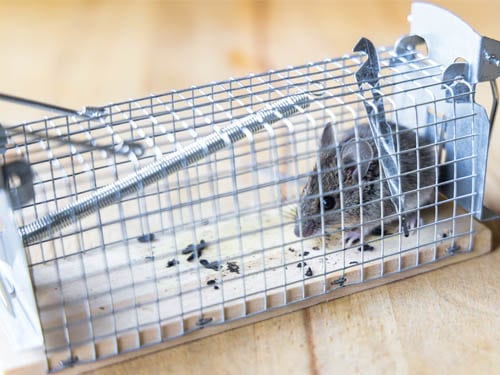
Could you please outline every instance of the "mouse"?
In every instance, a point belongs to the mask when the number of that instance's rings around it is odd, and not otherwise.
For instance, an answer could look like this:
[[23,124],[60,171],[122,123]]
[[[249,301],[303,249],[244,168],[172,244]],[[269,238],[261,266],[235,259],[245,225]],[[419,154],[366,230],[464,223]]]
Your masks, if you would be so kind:
[[[385,224],[399,223],[399,215],[393,203],[388,185],[385,181],[378,153],[369,124],[362,124],[338,134],[336,143],[333,125],[329,122],[324,126],[319,143],[319,161],[321,174],[322,192],[320,197],[318,165],[314,166],[302,191],[296,207],[294,233],[298,237],[310,237],[321,232],[321,216],[323,216],[325,231],[332,227],[341,227],[345,232],[344,238],[346,245],[363,242],[365,237]],[[400,185],[405,197],[405,212],[409,229],[413,230],[423,224],[419,214],[419,209],[435,201],[435,187],[438,182],[435,146],[423,138],[414,130],[388,121],[393,135],[395,149],[399,150],[400,176]]]

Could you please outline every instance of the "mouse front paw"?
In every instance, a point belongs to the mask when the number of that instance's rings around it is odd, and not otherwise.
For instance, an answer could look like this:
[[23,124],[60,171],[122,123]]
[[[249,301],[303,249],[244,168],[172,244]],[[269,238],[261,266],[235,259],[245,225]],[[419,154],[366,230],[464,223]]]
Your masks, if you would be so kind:
[[361,234],[360,230],[352,230],[344,234],[345,245],[347,246],[351,246],[357,243],[357,242],[361,242]]
[[[406,218],[409,231],[412,232],[424,224],[424,223],[423,219],[419,216],[417,212],[414,212],[407,214]],[[400,225],[400,231],[404,233],[404,228]]]

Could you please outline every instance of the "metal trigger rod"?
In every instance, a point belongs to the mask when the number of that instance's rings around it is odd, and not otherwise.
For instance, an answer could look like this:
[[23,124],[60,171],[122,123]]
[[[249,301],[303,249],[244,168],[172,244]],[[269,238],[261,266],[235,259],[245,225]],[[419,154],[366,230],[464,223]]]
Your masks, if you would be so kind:
[[355,52],[361,52],[367,55],[367,59],[355,74],[355,77],[359,87],[360,93],[364,96],[365,86],[370,88],[373,100],[371,105],[367,99],[363,100],[373,138],[379,154],[379,161],[382,166],[384,174],[387,179],[388,186],[392,196],[391,200],[396,209],[400,213],[401,219],[401,224],[405,236],[409,237],[409,232],[405,209],[405,197],[400,180],[399,165],[392,132],[390,125],[386,119],[383,101],[383,97],[380,91],[379,72],[380,69],[377,51],[373,43],[366,38],[361,38],[352,50]]

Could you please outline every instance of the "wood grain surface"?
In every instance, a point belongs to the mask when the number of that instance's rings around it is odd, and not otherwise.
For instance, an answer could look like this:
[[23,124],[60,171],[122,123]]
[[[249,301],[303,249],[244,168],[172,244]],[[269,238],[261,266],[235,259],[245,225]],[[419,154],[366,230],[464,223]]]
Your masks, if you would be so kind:
[[500,339],[498,331],[500,327],[498,265],[500,261],[500,250],[489,255],[339,299],[204,339],[93,371],[92,374],[147,374],[153,371],[157,373],[192,374],[207,372],[219,374],[314,374],[359,373],[395,374],[409,373],[418,374],[497,374],[500,364],[499,351]]
[[[117,1],[0,1],[0,91],[42,100],[78,109],[86,105],[98,105],[213,81],[349,53],[360,36],[367,36],[377,45],[390,45],[408,30],[407,18],[411,1],[399,0],[349,1],[345,0],[315,1]],[[500,372],[500,250],[487,255],[425,274],[297,311],[289,314],[96,370],[92,374],[118,374],[183,373],[247,374],[416,373],[488,374]],[[433,1],[457,14],[484,35],[500,40],[499,14],[500,1],[449,1]],[[500,160],[500,130],[495,126],[491,145],[487,184],[487,205],[500,209],[498,189],[500,174],[496,166]],[[11,123],[41,116],[22,107],[0,103],[0,123]],[[493,233],[499,243],[500,225],[492,222]]]

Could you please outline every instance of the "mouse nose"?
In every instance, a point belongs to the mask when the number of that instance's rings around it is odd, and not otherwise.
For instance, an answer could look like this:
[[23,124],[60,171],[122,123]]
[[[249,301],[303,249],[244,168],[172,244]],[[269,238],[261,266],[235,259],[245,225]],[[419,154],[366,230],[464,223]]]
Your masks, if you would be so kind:
[[[315,223],[311,221],[307,222],[303,222],[302,225],[302,237],[308,237],[312,235],[315,232],[316,228]],[[301,235],[300,231],[301,227],[300,223],[295,224],[294,233],[297,237],[300,237]]]

